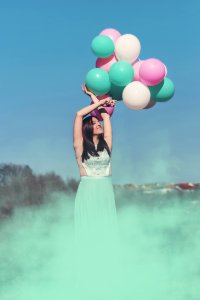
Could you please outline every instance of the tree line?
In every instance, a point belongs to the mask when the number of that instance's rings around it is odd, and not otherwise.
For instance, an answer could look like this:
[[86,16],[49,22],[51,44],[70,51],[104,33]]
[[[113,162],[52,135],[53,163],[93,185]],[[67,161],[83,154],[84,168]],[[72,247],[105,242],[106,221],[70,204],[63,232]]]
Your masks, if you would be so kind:
[[58,175],[53,172],[50,172],[43,175],[39,174],[34,174],[31,168],[27,165],[5,164],[0,164],[0,218],[8,217],[12,214],[16,206],[24,206],[39,205],[47,201],[48,197],[52,192],[75,193],[78,187],[79,182],[73,178],[69,178],[66,182]]

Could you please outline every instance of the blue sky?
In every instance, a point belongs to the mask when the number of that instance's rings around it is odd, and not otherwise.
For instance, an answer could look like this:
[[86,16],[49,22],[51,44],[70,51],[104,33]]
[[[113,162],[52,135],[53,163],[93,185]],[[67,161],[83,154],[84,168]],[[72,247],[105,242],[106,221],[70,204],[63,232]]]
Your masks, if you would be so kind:
[[185,3],[181,1],[137,1],[121,0],[114,2],[102,0],[101,2],[87,1],[63,1],[59,0],[11,1],[0,1],[0,129],[0,163],[28,164],[37,173],[55,171],[65,179],[72,177],[80,179],[73,149],[72,135],[75,112],[90,103],[90,99],[81,92],[80,85],[84,82],[86,73],[95,66],[96,58],[90,49],[91,40],[105,28],[115,28],[123,34],[130,33],[136,35],[141,43],[140,60],[154,57],[163,61],[168,69],[168,77],[173,80],[176,88],[175,97],[166,103],[158,103],[153,109],[137,111],[128,109],[122,101],[118,103],[112,116],[113,132],[112,174],[114,183],[134,183],[200,181],[200,163],[199,152],[200,146],[199,131],[200,91],[198,74],[200,67],[199,13],[200,5],[197,0]]

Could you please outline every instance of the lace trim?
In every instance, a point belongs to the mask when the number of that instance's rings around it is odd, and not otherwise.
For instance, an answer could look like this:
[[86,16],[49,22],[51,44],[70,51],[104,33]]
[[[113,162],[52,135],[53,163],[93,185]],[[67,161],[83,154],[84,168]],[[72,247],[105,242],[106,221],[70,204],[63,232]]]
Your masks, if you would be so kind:
[[82,164],[88,176],[107,176],[110,174],[111,160],[111,159],[106,149],[102,150],[104,151],[98,151],[99,155],[100,155],[99,157],[93,156],[89,154],[89,159],[84,161]]

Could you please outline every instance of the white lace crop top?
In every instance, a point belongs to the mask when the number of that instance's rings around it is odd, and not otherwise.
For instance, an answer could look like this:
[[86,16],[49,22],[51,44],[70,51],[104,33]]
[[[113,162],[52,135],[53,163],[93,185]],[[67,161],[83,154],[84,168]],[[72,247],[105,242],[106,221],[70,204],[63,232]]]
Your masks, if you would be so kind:
[[[98,151],[99,156],[93,156],[89,154],[89,159],[85,160],[82,163],[83,167],[84,167],[87,174],[87,176],[107,176],[111,175],[110,168],[111,170],[111,158],[108,153],[105,147],[103,151]],[[95,145],[95,148],[97,148],[97,145]]]

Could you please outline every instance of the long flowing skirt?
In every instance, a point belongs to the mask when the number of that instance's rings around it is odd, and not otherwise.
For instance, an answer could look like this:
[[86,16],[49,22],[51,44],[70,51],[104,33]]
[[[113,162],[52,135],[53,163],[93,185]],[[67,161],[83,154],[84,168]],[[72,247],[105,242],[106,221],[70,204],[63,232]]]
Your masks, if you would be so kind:
[[119,273],[120,247],[115,196],[111,176],[103,176],[99,177],[89,176],[82,176],[80,181],[75,199],[75,211],[74,215],[75,219],[75,240],[76,258],[77,290],[81,295],[80,299],[95,300],[98,299],[110,299],[119,283]]

